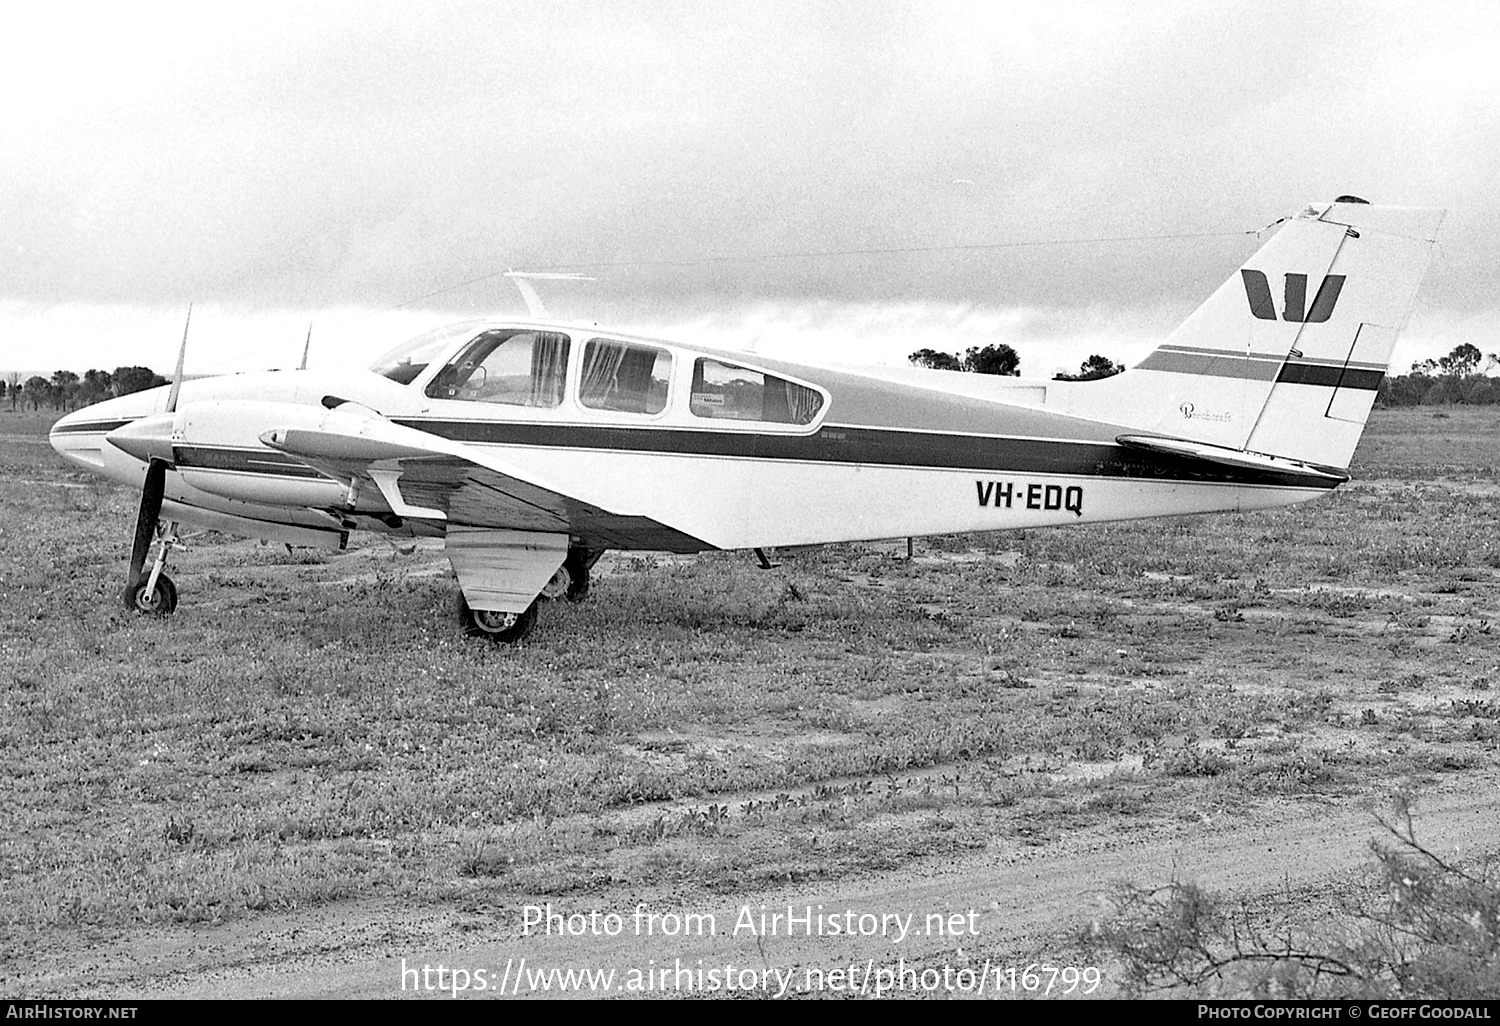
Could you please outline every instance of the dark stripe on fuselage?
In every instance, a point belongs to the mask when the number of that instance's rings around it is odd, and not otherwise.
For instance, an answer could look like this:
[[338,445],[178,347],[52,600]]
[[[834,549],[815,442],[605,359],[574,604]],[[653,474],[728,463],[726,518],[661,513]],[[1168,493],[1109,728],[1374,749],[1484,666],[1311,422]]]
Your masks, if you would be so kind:
[[270,450],[250,450],[203,446],[173,446],[174,462],[179,470],[209,470],[259,474],[307,479],[326,479],[325,475],[310,467]]
[[[792,461],[1121,478],[1292,487],[1333,488],[1337,482],[1298,473],[1235,468],[1222,464],[1101,443],[980,436],[827,425],[811,436],[605,426],[395,418],[393,422],[444,438],[469,443],[554,447]],[[272,451],[203,446],[175,446],[175,463],[181,468],[311,479],[326,477],[318,471]]]
[[392,418],[395,423],[459,442],[779,460],[963,470],[992,473],[1073,475],[1167,481],[1185,481],[1329,489],[1339,482],[1294,472],[1240,468],[1191,458],[1127,448],[1106,443],[933,433],[829,425],[808,436],[630,427]]
[[136,418],[101,421],[83,422],[65,425],[56,425],[50,430],[49,434],[102,433],[106,433],[134,422]]

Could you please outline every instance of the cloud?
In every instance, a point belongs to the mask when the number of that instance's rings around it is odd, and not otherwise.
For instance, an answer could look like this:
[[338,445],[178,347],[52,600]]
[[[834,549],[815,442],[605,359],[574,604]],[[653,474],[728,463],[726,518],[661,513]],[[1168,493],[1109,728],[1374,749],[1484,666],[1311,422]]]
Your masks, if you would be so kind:
[[[28,303],[177,308],[190,300],[242,311],[381,309],[505,267],[583,266],[599,279],[583,295],[600,316],[638,317],[663,306],[697,318],[765,303],[830,309],[975,305],[1142,323],[1157,311],[1190,309],[1255,242],[1240,234],[1335,193],[1454,208],[1425,303],[1477,319],[1488,309],[1499,258],[1493,153],[1500,150],[1500,83],[1492,56],[1500,9],[1474,2],[1429,11],[1393,3],[1098,4],[876,3],[697,5],[637,3],[177,6],[30,10],[0,46],[0,86],[26,101],[7,108],[0,174],[0,298]],[[494,281],[442,296],[454,309],[487,308],[502,298]],[[1061,241],[1010,248],[928,248]]]

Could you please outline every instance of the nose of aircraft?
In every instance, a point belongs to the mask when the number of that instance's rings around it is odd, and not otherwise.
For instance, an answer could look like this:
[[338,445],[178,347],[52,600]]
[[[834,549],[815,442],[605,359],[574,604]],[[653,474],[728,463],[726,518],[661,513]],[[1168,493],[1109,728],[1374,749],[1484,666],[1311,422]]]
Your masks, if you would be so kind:
[[64,416],[54,423],[49,433],[49,442],[58,454],[71,462],[90,469],[97,469],[104,465],[100,448],[104,430],[99,425],[100,417],[93,411],[93,407],[86,407]]
[[99,471],[111,463],[110,454],[117,449],[144,463],[154,456],[170,460],[173,414],[153,413],[148,402],[134,401],[134,396],[108,400],[66,415],[53,424],[48,440],[56,452],[67,460],[84,468]]

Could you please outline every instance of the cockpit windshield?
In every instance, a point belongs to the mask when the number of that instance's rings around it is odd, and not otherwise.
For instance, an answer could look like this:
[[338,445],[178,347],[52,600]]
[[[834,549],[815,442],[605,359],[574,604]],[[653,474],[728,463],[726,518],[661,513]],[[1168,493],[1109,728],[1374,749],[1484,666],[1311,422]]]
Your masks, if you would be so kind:
[[484,323],[480,319],[442,326],[424,333],[401,344],[384,355],[371,366],[371,370],[401,384],[408,384],[421,374],[432,361],[440,356],[456,342],[477,334]]

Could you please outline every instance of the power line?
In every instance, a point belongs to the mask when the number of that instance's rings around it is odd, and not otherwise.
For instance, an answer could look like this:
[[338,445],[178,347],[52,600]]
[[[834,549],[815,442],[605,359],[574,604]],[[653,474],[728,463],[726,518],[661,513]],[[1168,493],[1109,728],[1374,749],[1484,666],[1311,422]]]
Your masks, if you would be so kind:
[[400,309],[449,292],[486,280],[505,275],[508,271],[502,270],[478,276],[456,284],[444,287],[411,299],[403,301],[387,308],[384,312]]
[[649,266],[690,266],[702,264],[765,261],[873,255],[900,255],[945,252],[997,250],[1015,248],[1173,240],[1238,236],[1248,233],[1237,231],[1208,232],[1014,241],[1005,242],[869,248],[814,251],[791,251],[761,254],[716,255],[670,260],[666,259],[580,262],[545,266],[541,270],[558,271],[582,268]]
[[[788,251],[758,254],[726,254],[674,259],[632,259],[612,261],[584,261],[538,266],[537,272],[564,272],[585,269],[642,267],[684,267],[741,262],[763,262],[784,260],[866,256],[927,254],[944,252],[987,251],[1021,248],[1154,241],[1170,241],[1238,236],[1251,233],[1240,231],[1203,232],[1133,235],[918,246],[881,247],[812,251]],[[388,307],[383,312],[398,310],[477,283],[506,275],[508,270],[489,273],[431,291]]]

